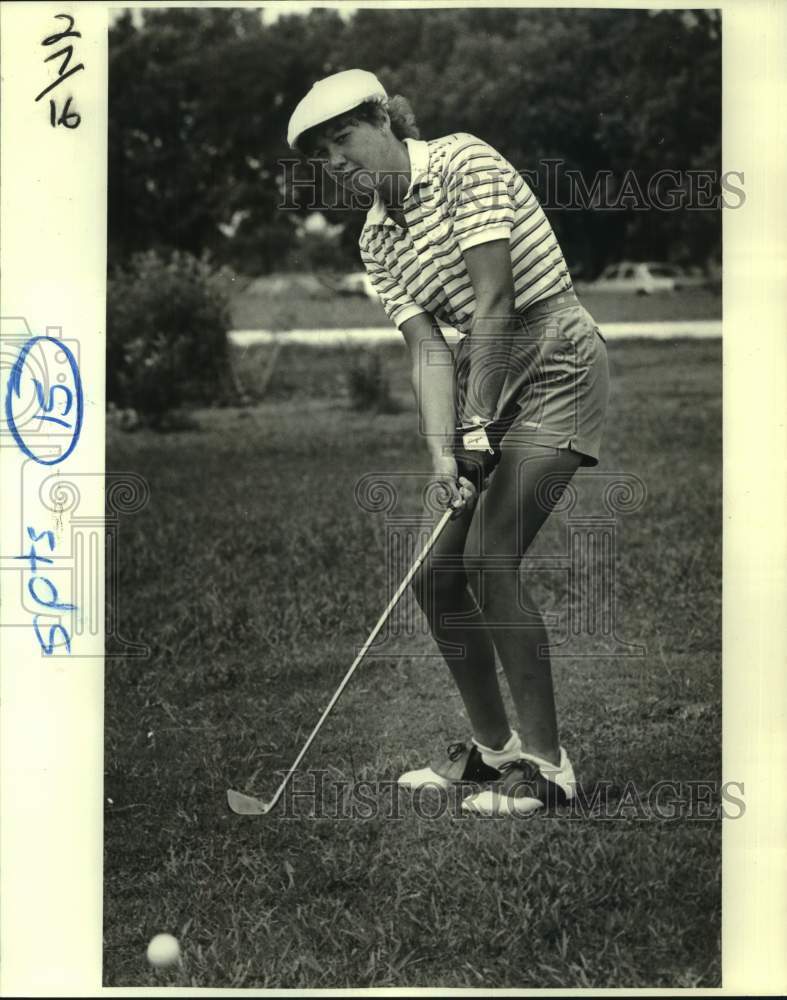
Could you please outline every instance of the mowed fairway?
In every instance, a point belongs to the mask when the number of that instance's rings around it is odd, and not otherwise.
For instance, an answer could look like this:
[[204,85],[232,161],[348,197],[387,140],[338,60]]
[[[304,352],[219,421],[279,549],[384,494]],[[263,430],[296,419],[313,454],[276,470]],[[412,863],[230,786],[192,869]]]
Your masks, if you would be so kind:
[[[299,808],[255,820],[233,816],[224,804],[227,786],[270,796],[388,600],[396,572],[387,565],[385,514],[360,509],[353,490],[364,473],[428,471],[400,349],[390,346],[383,353],[404,410],[393,415],[355,413],[341,397],[343,350],[283,349],[268,398],[252,410],[204,410],[198,416],[202,429],[169,434],[110,434],[107,468],[140,474],[150,482],[151,503],[119,524],[119,617],[122,636],[149,644],[150,658],[106,661],[105,984],[110,986],[311,987],[707,987],[720,985],[720,821],[642,817],[635,806],[609,816],[544,815],[523,821],[462,819],[450,799],[432,816],[427,801],[396,800],[391,784],[403,769],[424,764],[446,743],[469,735],[446,668],[421,630],[395,640],[396,652],[364,663],[305,762],[351,793],[366,781],[366,812],[302,799]],[[618,635],[645,648],[644,657],[571,656],[553,661],[563,739],[585,790],[607,783],[613,806],[631,781],[644,797],[657,782],[712,782],[720,779],[721,711],[721,343],[686,341],[609,344],[614,393],[600,472],[636,474],[648,489],[643,507],[618,517],[615,584]],[[155,973],[145,965],[145,944],[160,930],[176,934],[183,950],[182,969]],[[536,592],[545,611],[566,612],[565,574],[539,573]],[[553,517],[531,551],[534,557],[563,552],[565,514]],[[400,512],[418,514],[421,481],[401,476]],[[245,381],[266,362],[262,350],[238,360]],[[574,480],[581,494],[599,489],[586,469]]]

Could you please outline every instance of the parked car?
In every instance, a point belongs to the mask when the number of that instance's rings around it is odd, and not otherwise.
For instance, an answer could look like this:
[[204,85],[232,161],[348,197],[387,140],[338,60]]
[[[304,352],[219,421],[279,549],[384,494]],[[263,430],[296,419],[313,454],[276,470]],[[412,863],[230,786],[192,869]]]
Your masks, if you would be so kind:
[[338,294],[345,295],[355,295],[364,296],[372,299],[376,299],[377,295],[372,284],[371,280],[365,271],[342,275],[334,285],[334,289]]
[[625,261],[608,266],[597,279],[587,286],[589,290],[621,293],[650,294],[657,292],[670,292],[691,287],[702,287],[707,283],[703,274],[694,269],[691,274],[678,265],[656,262],[633,262]]

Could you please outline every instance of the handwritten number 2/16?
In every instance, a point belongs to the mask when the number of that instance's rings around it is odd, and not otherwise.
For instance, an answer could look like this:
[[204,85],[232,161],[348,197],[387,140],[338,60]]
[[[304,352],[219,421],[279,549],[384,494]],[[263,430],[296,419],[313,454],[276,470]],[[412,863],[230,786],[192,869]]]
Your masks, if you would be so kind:
[[[56,78],[36,96],[35,101],[39,100],[70,77],[85,68],[81,62],[73,66],[70,65],[74,54],[74,44],[67,44],[46,58],[45,63],[62,57]],[[82,118],[76,110],[71,110],[71,104],[73,99],[70,95],[66,100],[62,112],[58,115],[56,101],[50,98],[50,124],[54,127],[58,125],[63,125],[71,130],[78,127]],[[41,44],[47,46],[57,44],[68,38],[81,38],[81,32],[74,30],[75,19],[67,14],[56,14],[55,18],[67,21],[68,25],[66,29],[55,33],[45,38]]]

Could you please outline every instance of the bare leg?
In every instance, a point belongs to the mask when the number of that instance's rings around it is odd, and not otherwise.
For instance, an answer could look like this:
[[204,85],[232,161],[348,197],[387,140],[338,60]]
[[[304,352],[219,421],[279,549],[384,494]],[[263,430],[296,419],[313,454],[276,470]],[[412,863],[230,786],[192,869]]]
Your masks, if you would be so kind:
[[509,738],[511,731],[506,715],[497,677],[493,642],[475,598],[469,588],[462,560],[462,553],[473,513],[467,512],[448,524],[413,583],[413,590],[430,626],[432,634],[450,669],[465,706],[475,738],[484,745],[493,748],[502,748]]
[[[477,597],[504,669],[517,713],[523,749],[557,764],[560,758],[559,743],[547,634],[540,612],[534,607],[526,586],[520,581],[519,564],[582,459],[571,451],[536,447],[512,447],[504,450],[502,460],[478,506],[468,541],[465,561],[468,568],[479,567],[481,571]],[[556,488],[537,491],[538,484],[547,474]]]

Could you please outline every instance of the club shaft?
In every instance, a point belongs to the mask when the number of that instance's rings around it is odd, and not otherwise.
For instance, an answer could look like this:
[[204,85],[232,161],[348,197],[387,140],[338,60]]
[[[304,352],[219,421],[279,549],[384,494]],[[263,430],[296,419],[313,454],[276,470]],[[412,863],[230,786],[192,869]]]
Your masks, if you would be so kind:
[[376,624],[358,655],[344,677],[285,777],[268,805],[268,809],[273,808],[283,793],[292,775],[296,771],[323,724],[341,696],[347,685],[394,608],[409,585],[452,515],[451,509],[445,511],[434,530]]

